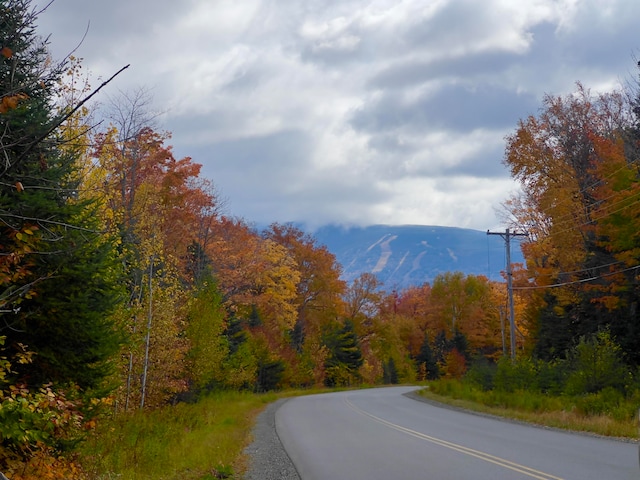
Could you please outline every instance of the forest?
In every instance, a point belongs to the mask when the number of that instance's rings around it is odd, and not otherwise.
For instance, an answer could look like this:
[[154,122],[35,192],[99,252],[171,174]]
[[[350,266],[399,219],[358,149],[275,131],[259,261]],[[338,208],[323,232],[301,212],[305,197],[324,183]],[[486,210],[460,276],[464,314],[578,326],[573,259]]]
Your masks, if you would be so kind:
[[[75,465],[60,453],[72,451],[104,412],[115,414],[191,401],[216,390],[270,391],[275,389],[370,385],[462,377],[478,365],[496,365],[511,354],[519,361],[534,362],[541,373],[544,365],[565,365],[541,390],[562,390],[570,383],[573,393],[593,393],[609,387],[628,395],[635,388],[640,357],[640,326],[638,320],[640,237],[640,90],[637,83],[595,95],[578,83],[572,95],[544,97],[538,113],[521,120],[505,141],[504,165],[521,186],[521,192],[503,202],[505,226],[527,235],[522,245],[527,264],[513,266],[516,352],[509,352],[507,283],[458,272],[441,273],[432,283],[389,292],[372,274],[364,274],[348,285],[334,256],[311,235],[290,224],[273,224],[262,231],[227,212],[213,180],[201,177],[201,165],[189,157],[174,158],[170,133],[155,127],[149,99],[143,90],[115,96],[107,112],[92,109],[88,100],[108,83],[93,89],[78,57],[54,63],[49,56],[47,44],[35,27],[38,13],[29,0],[7,0],[0,10],[0,151],[0,470],[14,478],[37,478],[43,466],[67,479]],[[584,345],[595,345],[596,354],[609,353],[607,369],[572,375],[571,363]]]

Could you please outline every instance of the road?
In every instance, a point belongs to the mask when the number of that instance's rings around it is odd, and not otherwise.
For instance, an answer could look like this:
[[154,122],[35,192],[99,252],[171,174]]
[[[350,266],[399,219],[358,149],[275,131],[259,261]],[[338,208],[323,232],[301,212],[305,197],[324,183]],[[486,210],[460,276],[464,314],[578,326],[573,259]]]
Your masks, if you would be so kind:
[[276,428],[283,445],[303,480],[335,480],[418,479],[435,480],[528,479],[555,480],[562,479],[597,480],[640,479],[637,444],[534,427],[453,410],[414,400],[403,395],[416,387],[390,387],[298,397],[288,400],[276,413]]

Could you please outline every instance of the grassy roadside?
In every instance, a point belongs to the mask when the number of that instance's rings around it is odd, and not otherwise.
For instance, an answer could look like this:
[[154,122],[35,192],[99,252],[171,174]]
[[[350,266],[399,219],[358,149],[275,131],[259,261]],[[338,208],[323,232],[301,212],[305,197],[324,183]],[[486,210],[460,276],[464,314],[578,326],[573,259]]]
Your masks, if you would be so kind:
[[[245,467],[242,452],[250,441],[250,434],[257,416],[267,405],[285,394],[253,394],[244,392],[219,392],[211,395],[194,404],[180,404],[149,412],[137,412],[119,415],[100,424],[94,436],[84,444],[81,453],[81,463],[91,479],[101,480],[114,479],[127,480],[158,479],[203,480],[223,478],[239,478]],[[296,393],[288,392],[286,397]]]
[[94,435],[81,446],[79,462],[91,480],[189,480],[241,479],[249,464],[242,451],[252,442],[251,433],[257,417],[267,405],[281,398],[344,390],[340,388],[324,389],[291,390],[261,394],[227,391],[213,393],[192,404],[182,403],[153,411],[136,411],[129,414],[121,414],[99,423]]
[[618,402],[613,406],[599,413],[587,413],[590,408],[589,402],[594,403],[598,397],[569,397],[553,396],[521,391],[509,393],[479,390],[454,380],[444,380],[431,383],[417,393],[430,400],[460,408],[517,420],[539,425],[600,435],[635,440],[639,439],[638,409],[640,405],[636,398]]
[[[270,403],[280,398],[320,392],[316,391],[288,391],[280,393],[256,394],[242,392],[218,392],[194,404],[180,404],[149,412],[136,412],[121,415],[100,424],[96,433],[82,448],[81,462],[90,478],[98,480],[174,480],[208,480],[224,478],[241,479],[247,465],[242,452],[251,441],[251,432],[258,414]],[[482,392],[456,381],[432,382],[418,393],[428,399],[457,407],[541,425],[631,439],[638,439],[637,417],[629,412],[636,405],[623,405],[613,414],[585,415],[573,399],[518,392],[496,396],[494,392]]]

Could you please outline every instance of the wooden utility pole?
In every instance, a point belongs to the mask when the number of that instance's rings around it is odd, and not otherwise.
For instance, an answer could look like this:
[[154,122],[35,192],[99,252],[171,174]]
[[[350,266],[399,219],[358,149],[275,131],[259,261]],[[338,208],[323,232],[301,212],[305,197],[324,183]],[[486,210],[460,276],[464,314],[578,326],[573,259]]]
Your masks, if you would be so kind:
[[505,329],[504,320],[505,322],[504,313],[504,308],[501,304],[499,307],[499,312],[501,328],[502,351],[503,356],[506,356],[506,348],[505,333]]
[[506,254],[506,264],[507,288],[509,312],[510,332],[510,337],[511,359],[515,361],[516,355],[516,336],[515,327],[514,304],[513,296],[512,273],[511,261],[510,242],[513,237],[518,236],[526,236],[526,233],[509,232],[511,231],[508,227],[504,232],[493,232],[487,231],[487,235],[499,235],[505,240]]

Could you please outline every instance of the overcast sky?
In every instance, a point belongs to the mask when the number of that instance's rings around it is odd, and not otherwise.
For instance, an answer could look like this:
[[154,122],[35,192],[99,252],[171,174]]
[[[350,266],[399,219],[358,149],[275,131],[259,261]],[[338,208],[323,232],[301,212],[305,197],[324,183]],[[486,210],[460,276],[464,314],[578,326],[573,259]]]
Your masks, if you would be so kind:
[[516,129],[518,120],[538,111],[543,94],[565,94],[574,90],[576,80],[595,91],[612,89],[636,77],[635,60],[640,49],[639,0],[176,0],[56,0],[39,18],[38,31],[49,38],[54,59],[61,59],[79,43],[89,25],[87,36],[76,52],[95,79],[107,78],[127,63],[132,65],[105,89],[110,95],[143,87],[151,90],[155,107],[165,112],[159,120],[159,129],[171,132],[176,157],[191,156],[227,201],[226,213],[259,224],[294,221],[306,223],[310,228],[329,223],[359,225],[382,224],[442,225],[487,230],[501,227],[496,211],[516,188],[502,162],[505,136]]

